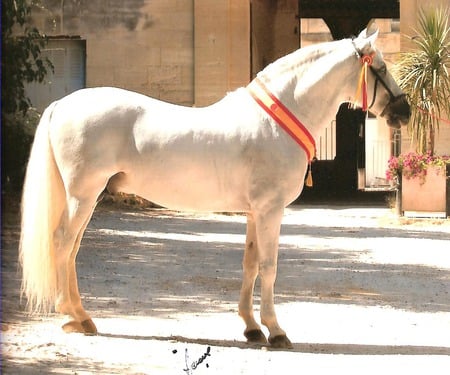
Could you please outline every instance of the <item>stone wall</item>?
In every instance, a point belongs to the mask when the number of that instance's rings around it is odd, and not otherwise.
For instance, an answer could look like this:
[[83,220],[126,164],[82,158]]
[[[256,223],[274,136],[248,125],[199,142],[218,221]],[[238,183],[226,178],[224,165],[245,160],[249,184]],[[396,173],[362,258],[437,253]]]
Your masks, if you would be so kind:
[[71,1],[43,0],[43,9],[34,8],[33,19],[41,31],[50,36],[79,36],[87,41],[86,82],[88,87],[99,86],[116,86],[139,92],[166,101],[179,104],[203,106],[217,101],[230,91],[247,84],[250,78],[250,1],[234,0],[122,0],[96,1],[85,0]]
[[97,86],[112,86],[121,87],[167,101],[192,106],[194,99],[194,54],[193,47],[194,39],[193,0],[126,0],[92,1],[88,0],[68,1],[43,0],[44,10],[34,9],[33,18],[41,31],[51,36],[72,36],[77,35],[86,40],[87,55],[86,68],[86,82],[88,87]]

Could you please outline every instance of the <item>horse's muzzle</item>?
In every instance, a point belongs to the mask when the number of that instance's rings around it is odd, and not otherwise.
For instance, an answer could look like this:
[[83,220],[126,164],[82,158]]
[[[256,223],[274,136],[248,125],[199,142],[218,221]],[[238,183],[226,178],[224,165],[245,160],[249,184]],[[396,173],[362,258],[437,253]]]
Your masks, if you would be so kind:
[[410,106],[408,102],[405,93],[392,99],[387,105],[381,114],[382,117],[386,117],[387,124],[391,127],[395,128],[399,128],[408,122],[411,114]]

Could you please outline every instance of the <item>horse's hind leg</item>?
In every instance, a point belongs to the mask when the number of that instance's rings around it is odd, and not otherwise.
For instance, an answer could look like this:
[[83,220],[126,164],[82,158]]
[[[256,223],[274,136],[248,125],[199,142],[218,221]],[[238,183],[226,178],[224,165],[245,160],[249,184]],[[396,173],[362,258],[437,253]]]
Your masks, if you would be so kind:
[[83,235],[92,215],[90,215],[80,231],[69,259],[68,265],[69,279],[69,291],[71,300],[72,308],[75,313],[75,317],[82,317],[77,320],[71,321],[63,325],[64,332],[79,332],[87,334],[97,334],[97,329],[91,318],[86,313],[82,306],[81,299],[78,287],[76,268],[76,256],[78,252]]
[[253,295],[255,283],[258,273],[258,247],[256,235],[256,229],[254,219],[250,212],[247,216],[247,229],[245,249],[243,261],[243,281],[240,295],[239,310],[239,314],[243,319],[246,325],[246,328],[244,334],[248,341],[252,343],[260,343],[265,344],[267,341],[259,325],[254,319],[253,302]]
[[95,199],[81,200],[71,197],[68,201],[67,209],[55,235],[57,244],[55,257],[56,261],[58,288],[58,298],[56,304],[56,311],[70,316],[71,320],[63,326],[64,331],[69,332],[80,332],[88,334],[95,334],[97,331],[95,326],[91,319],[82,306],[80,295],[78,289],[75,261],[83,234],[90,219],[95,206]]

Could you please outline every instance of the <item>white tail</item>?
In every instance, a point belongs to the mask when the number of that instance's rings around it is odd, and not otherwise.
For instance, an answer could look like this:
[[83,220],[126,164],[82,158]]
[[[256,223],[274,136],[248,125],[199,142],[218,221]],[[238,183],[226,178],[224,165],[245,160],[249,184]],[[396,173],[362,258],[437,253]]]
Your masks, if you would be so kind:
[[23,273],[21,294],[26,296],[28,301],[27,306],[30,312],[49,312],[54,305],[57,292],[57,278],[56,274],[54,234],[65,206],[65,195],[64,186],[57,166],[49,139],[49,124],[55,103],[47,108],[43,114],[36,132],[27,168],[22,199],[22,211],[21,234],[19,248],[19,258]]

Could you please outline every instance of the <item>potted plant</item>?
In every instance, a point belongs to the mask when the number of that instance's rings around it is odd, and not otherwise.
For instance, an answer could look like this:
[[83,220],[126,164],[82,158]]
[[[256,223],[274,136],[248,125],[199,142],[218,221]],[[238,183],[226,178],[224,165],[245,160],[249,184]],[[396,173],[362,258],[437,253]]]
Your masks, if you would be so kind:
[[448,184],[447,178],[450,174],[450,155],[435,156],[429,151],[423,154],[412,152],[391,157],[388,162],[388,168],[386,172],[386,178],[401,187],[401,202],[402,210],[406,211],[425,212],[445,212],[446,217],[450,215],[447,197]]
[[[396,181],[399,185],[402,206],[399,211],[446,211],[446,165],[448,165],[448,156],[435,156],[435,141],[436,135],[439,130],[439,124],[450,112],[450,42],[449,9],[441,7],[427,10],[421,9],[419,13],[417,35],[411,38],[414,48],[407,52],[401,54],[394,70],[394,74],[401,88],[409,97],[411,108],[411,118],[408,124],[408,132],[411,136],[412,143],[416,152],[401,155],[390,159],[386,178]],[[435,197],[440,197],[444,200],[442,204],[421,209],[419,203],[427,203]],[[418,186],[411,189],[412,183]],[[435,178],[441,182],[435,182]],[[425,194],[422,198],[419,194]]]

